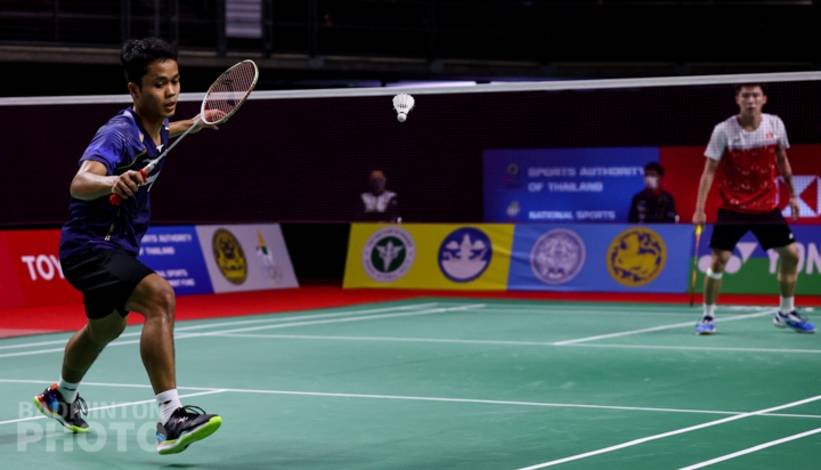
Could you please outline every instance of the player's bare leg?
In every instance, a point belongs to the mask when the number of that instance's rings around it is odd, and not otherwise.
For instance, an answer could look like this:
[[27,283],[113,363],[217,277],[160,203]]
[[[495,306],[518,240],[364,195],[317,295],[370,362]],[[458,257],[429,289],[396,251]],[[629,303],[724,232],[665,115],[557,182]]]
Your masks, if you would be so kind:
[[795,308],[794,295],[797,282],[799,256],[796,244],[792,243],[784,247],[776,248],[780,258],[780,265],[778,275],[780,298],[779,312],[773,317],[773,324],[778,328],[791,327],[795,332],[806,333],[813,333],[816,327],[800,315]]
[[711,261],[710,268],[706,274],[705,278],[704,293],[704,304],[703,317],[696,327],[696,333],[702,335],[711,334],[716,332],[714,321],[715,317],[715,308],[721,286],[722,278],[726,265],[732,255],[732,251],[714,249],[711,256]]
[[155,273],[144,278],[135,289],[127,303],[128,308],[144,316],[145,320],[140,341],[140,351],[142,360],[155,394],[176,388],[176,377],[173,335],[175,300],[175,296],[172,288],[163,278]]
[[776,248],[780,258],[780,264],[778,276],[780,294],[782,298],[789,298],[794,297],[795,290],[798,275],[797,271],[799,259],[799,255],[795,242],[780,248]]
[[206,414],[201,408],[190,406],[182,406],[176,387],[175,352],[173,338],[175,298],[173,290],[167,281],[155,273],[144,278],[133,292],[128,302],[129,308],[143,315],[145,320],[140,343],[141,356],[156,396],[160,410],[161,420],[157,427],[157,448],[160,454],[170,454],[182,452],[192,443],[210,436],[220,427],[222,420],[218,415]]
[[126,318],[115,311],[105,317],[98,319],[90,319],[86,325],[78,332],[73,335],[66,345],[62,369],[62,377],[70,382],[79,383],[87,371],[107,344],[119,337],[126,326]]
[[102,318],[89,320],[85,326],[71,337],[66,346],[64,355],[61,378],[58,384],[54,384],[35,397],[35,404],[46,415],[56,419],[66,428],[75,432],[87,432],[89,427],[83,418],[85,411],[85,401],[79,396],[78,389],[80,383],[86,373],[106,345],[118,337],[126,327],[126,319],[116,311]]

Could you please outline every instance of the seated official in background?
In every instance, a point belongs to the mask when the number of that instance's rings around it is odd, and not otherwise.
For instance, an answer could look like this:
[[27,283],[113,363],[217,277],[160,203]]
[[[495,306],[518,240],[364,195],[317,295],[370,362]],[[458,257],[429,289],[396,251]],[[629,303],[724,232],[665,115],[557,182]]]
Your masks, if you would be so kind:
[[384,174],[381,170],[375,170],[370,173],[369,182],[369,191],[361,193],[355,219],[361,221],[401,222],[401,218],[399,214],[399,203],[397,194],[386,189],[386,178]]
[[627,222],[634,223],[677,223],[679,219],[675,206],[674,198],[671,194],[661,188],[661,183],[664,173],[663,167],[657,163],[651,162],[644,167],[644,189],[633,196]]

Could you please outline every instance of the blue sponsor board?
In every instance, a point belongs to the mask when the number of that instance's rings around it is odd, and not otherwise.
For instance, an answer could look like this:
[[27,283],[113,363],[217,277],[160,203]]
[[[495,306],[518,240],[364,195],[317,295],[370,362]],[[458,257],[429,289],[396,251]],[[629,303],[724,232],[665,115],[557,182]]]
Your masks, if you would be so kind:
[[213,293],[213,289],[203,257],[197,233],[194,226],[166,226],[150,228],[142,240],[139,259],[169,282],[178,295]]
[[483,165],[484,217],[487,222],[539,222],[543,223],[606,222],[627,222],[631,197],[643,188],[643,166],[649,162],[659,160],[659,149],[655,147],[620,147],[614,148],[494,149],[485,151]]
[[516,225],[508,286],[508,290],[536,290],[622,292],[686,292],[693,239],[691,225],[561,224],[527,224]]

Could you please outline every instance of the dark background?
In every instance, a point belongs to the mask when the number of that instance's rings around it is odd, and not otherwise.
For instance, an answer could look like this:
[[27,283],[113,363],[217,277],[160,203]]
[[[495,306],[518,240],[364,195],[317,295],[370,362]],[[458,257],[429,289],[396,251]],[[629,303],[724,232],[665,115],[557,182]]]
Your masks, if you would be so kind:
[[0,75],[4,96],[123,93],[117,50],[124,39],[152,35],[164,37],[180,48],[182,62],[190,72],[186,77],[187,85],[195,89],[208,85],[208,78],[240,56],[255,58],[265,71],[259,89],[363,86],[408,79],[448,79],[490,80],[616,77],[802,70],[819,70],[821,57],[818,46],[819,1],[808,0],[260,0],[262,38],[240,39],[225,36],[226,0],[3,0],[0,4],[0,63],[7,72]]
[[[3,0],[0,4],[0,88],[3,96],[125,94],[118,47],[127,37],[162,36],[180,48],[183,91],[203,91],[221,70],[241,58],[253,58],[262,68],[258,90],[375,87],[402,80],[470,80],[478,82],[821,70],[818,45],[819,5],[813,0],[439,0],[263,0],[261,39],[231,39],[224,34],[225,0]],[[713,125],[736,111],[731,85],[607,90],[446,95],[417,95],[417,106],[405,124],[396,123],[389,96],[251,101],[219,132],[204,131],[176,149],[153,192],[155,223],[284,222],[283,229],[300,281],[341,278],[350,217],[371,168],[383,168],[388,176],[388,187],[400,193],[403,219],[410,222],[473,222],[482,220],[482,150],[490,148],[674,145],[705,145]],[[57,227],[67,216],[68,186],[80,155],[97,128],[125,104],[0,106],[0,162],[0,228]],[[818,112],[819,82],[772,84],[768,109],[786,121],[792,143],[817,143],[821,122]],[[196,113],[195,103],[180,103],[178,114],[184,118]],[[335,254],[319,264],[312,259],[318,251]]]
[[[417,104],[406,123],[397,123],[390,96],[298,99],[251,100],[219,131],[203,131],[176,147],[152,193],[155,222],[169,223],[276,221],[286,222],[349,221],[372,168],[385,170],[389,188],[400,193],[403,219],[408,222],[476,222],[482,220],[482,151],[489,148],[512,148],[706,145],[714,125],[736,112],[733,85],[712,85],[601,90],[447,94],[417,94]],[[62,223],[66,215],[69,183],[77,167],[77,161],[97,128],[125,104],[0,106],[4,148],[4,168],[13,168],[0,174],[0,198],[5,206],[0,216],[2,225]],[[774,83],[769,86],[767,111],[780,115],[788,127],[791,143],[817,143],[821,122],[821,81]],[[190,117],[197,112],[197,103],[181,103],[177,114]]]

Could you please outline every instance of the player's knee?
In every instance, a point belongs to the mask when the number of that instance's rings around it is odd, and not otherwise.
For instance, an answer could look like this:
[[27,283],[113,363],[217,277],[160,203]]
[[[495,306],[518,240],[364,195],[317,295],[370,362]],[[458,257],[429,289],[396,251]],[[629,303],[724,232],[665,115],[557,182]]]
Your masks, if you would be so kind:
[[[114,324],[108,324],[104,326],[88,327],[88,334],[91,342],[101,349],[111,342],[118,338],[122,333],[126,326],[126,322],[124,318],[120,323]],[[111,314],[121,318],[116,312]]]
[[720,255],[718,256],[713,256],[710,268],[714,273],[720,273],[724,272],[726,265],[729,260],[729,256],[725,257]]
[[799,261],[799,254],[795,244],[791,244],[784,249],[781,253],[782,263],[790,265],[796,265]]
[[148,315],[160,315],[169,319],[173,319],[173,314],[175,306],[175,295],[173,289],[167,285],[157,285],[151,292],[148,299]]
[[165,286],[156,293],[156,304],[162,311],[172,315],[174,310],[176,301],[175,296],[173,289],[169,286]]

